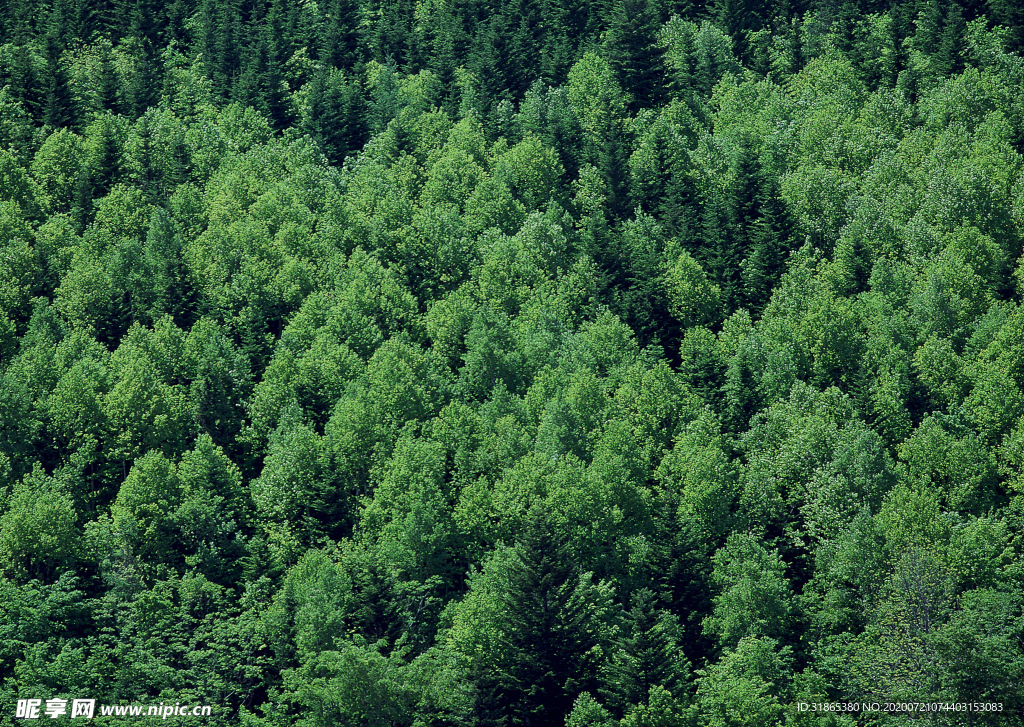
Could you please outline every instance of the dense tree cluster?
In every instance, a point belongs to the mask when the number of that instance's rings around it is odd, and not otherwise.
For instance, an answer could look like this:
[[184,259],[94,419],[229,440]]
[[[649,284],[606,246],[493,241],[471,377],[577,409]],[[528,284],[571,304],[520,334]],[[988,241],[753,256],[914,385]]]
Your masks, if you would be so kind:
[[[796,702],[989,702],[1002,708],[970,715],[972,725],[1024,725],[1024,265],[1024,15],[1014,0],[991,0],[986,10],[954,0],[763,0],[574,2],[410,0],[0,0],[0,703],[54,697],[212,705],[217,726],[704,727],[907,724],[906,714],[799,713]],[[938,712],[929,724],[965,724],[965,714]]]

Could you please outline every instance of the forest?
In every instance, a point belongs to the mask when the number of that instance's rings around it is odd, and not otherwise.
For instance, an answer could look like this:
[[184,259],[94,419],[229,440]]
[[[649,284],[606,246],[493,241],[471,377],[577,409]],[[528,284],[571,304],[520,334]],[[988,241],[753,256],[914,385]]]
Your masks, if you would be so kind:
[[[226,727],[820,727],[1024,724],[1024,5],[1014,0],[615,0],[0,0],[0,721],[24,726],[14,707],[28,699],[211,706],[211,716],[170,719]],[[153,720],[96,713],[110,727]]]

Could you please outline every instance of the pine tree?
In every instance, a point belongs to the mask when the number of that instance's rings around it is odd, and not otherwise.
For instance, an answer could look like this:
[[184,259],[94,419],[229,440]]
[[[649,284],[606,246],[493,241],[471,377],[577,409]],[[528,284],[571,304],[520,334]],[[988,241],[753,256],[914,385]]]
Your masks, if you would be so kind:
[[155,48],[159,48],[162,35],[162,7],[156,6],[153,0],[137,0],[132,9],[131,21],[127,35],[136,50],[135,66],[126,88],[122,90],[124,111],[132,118],[137,118],[158,101],[158,90],[161,86],[160,65]]
[[58,56],[66,48],[69,42],[82,36],[76,4],[73,0],[56,0],[49,15],[45,29],[46,43],[52,37],[56,43]]
[[83,11],[82,20],[82,32],[84,40],[97,36],[111,38],[118,25],[118,10],[115,0],[83,0],[81,6]]
[[743,262],[743,297],[748,308],[754,313],[759,313],[768,302],[771,292],[781,273],[783,258],[776,231],[770,219],[762,216],[753,224],[749,232],[750,253]]
[[955,2],[950,2],[945,15],[942,29],[940,33],[934,59],[935,67],[940,76],[947,77],[962,71],[964,66],[963,55],[966,31],[966,26],[961,7]]
[[204,50],[204,60],[209,78],[212,82],[214,95],[225,99],[229,97],[237,79],[242,72],[242,44],[246,35],[238,8],[230,1],[204,0],[202,11],[202,42]]
[[1024,6],[1016,0],[988,0],[989,15],[992,22],[1003,25],[1010,29],[1010,46],[1009,50],[1019,52],[1024,48]]
[[738,229],[744,236],[748,235],[751,227],[760,216],[762,177],[761,167],[756,153],[751,147],[750,143],[745,138],[740,145],[738,156],[734,164],[733,177],[734,181],[733,190],[733,202],[734,216]]
[[380,8],[375,10],[375,17],[379,18],[369,33],[369,44],[372,50],[372,59],[380,63],[386,63],[392,60],[400,67],[412,70],[416,67],[420,54],[412,26],[415,17],[414,4],[411,0],[380,0]]
[[282,84],[281,68],[276,56],[276,45],[272,39],[269,27],[265,25],[259,41],[251,51],[243,67],[242,73],[232,89],[232,99],[245,106],[253,106],[266,116],[271,123],[279,128],[284,128],[290,121],[289,105]]
[[95,116],[108,112],[119,113],[118,95],[118,81],[113,65],[113,60],[111,56],[111,48],[109,44],[103,44],[100,49],[100,54],[93,87],[89,89],[88,96],[89,111]]
[[949,0],[927,0],[918,5],[925,5],[918,13],[915,21],[916,31],[914,35],[914,45],[916,49],[928,55],[936,54],[940,44],[944,12],[944,4]]
[[33,62],[30,45],[15,45],[11,50],[7,83],[10,87],[9,94],[17,101],[21,103],[24,108],[34,118],[40,117],[44,100],[41,96],[40,89],[45,87],[37,77]]
[[167,17],[161,45],[169,46],[173,43],[180,46],[185,44],[189,35],[186,24],[192,13],[191,0],[174,0],[167,7]]
[[608,706],[622,712],[631,706],[645,701],[652,687],[661,686],[675,696],[680,696],[686,684],[691,665],[683,657],[680,646],[681,630],[677,617],[657,607],[657,596],[647,588],[632,593],[630,609],[626,612],[620,638],[604,672],[602,693]]
[[764,27],[768,18],[764,0],[714,0],[711,4],[711,16],[719,27],[723,29],[734,41],[734,49],[737,57],[746,60],[747,56],[747,45],[746,40],[748,31],[755,31]]
[[699,237],[704,238],[695,256],[702,262],[709,273],[712,280],[721,289],[727,312],[735,310],[740,301],[740,283],[742,256],[742,241],[735,224],[734,211],[728,199],[720,192],[713,190],[708,194],[701,217],[701,231]]
[[[505,58],[507,51],[507,19],[502,13],[496,13],[478,23],[467,54],[466,68],[476,79],[488,127],[497,130],[501,125],[498,110],[503,94],[510,95],[507,87],[502,81],[499,69],[505,66]],[[511,143],[515,140],[506,134]]]
[[450,100],[455,99],[455,70],[458,65],[457,46],[461,45],[463,32],[454,9],[450,3],[445,2],[436,4],[428,22],[422,24],[419,30],[420,44],[424,50],[426,65],[437,77],[444,88],[452,89],[448,95]]
[[126,110],[131,118],[141,117],[147,109],[154,105],[158,99],[157,91],[160,87],[158,80],[158,66],[150,53],[144,50],[138,60],[133,74],[124,93]]
[[587,592],[586,580],[572,564],[566,538],[555,532],[551,517],[543,505],[534,507],[516,547],[517,557],[508,576],[508,586],[502,598],[510,641],[505,665],[492,675],[481,675],[484,709],[508,725],[562,725],[578,694],[597,687],[593,648],[605,638],[597,614],[601,606]]
[[352,0],[333,0],[326,6],[326,17],[318,51],[318,58],[331,67],[348,70],[353,68],[364,59],[360,58],[358,29],[359,21],[359,5]]
[[663,53],[657,38],[660,22],[648,0],[625,0],[614,4],[604,42],[605,53],[618,76],[622,88],[633,97],[629,108],[634,113],[642,108],[649,108],[659,106],[664,98],[667,81],[666,70],[662,59]]
[[341,71],[330,70],[318,73],[313,79],[309,88],[306,106],[300,124],[302,129],[318,140],[327,158],[334,164],[341,164],[347,155],[358,151],[367,140],[366,105],[358,83],[350,79]]
[[517,7],[510,5],[507,11],[508,15],[506,27],[510,29],[507,42],[507,61],[509,65],[502,71],[509,89],[516,98],[521,98],[540,75],[540,45],[537,38],[540,19],[534,2],[525,0]]
[[275,62],[282,64],[306,44],[301,36],[302,26],[302,4],[297,2],[283,2],[279,0],[270,0],[268,11],[261,25],[270,40],[272,47],[271,55]]
[[791,248],[794,223],[791,214],[780,196],[779,181],[772,178],[761,165],[742,162],[736,174],[751,175],[743,191],[739,194],[737,204],[745,238],[741,277],[742,298],[746,307],[753,312],[760,312],[768,301],[772,291],[784,271],[786,255]]
[[581,8],[571,10],[558,2],[543,2],[539,13],[544,31],[541,42],[540,77],[547,83],[553,86],[560,84],[564,79],[567,71],[577,56],[579,45],[584,39],[582,35],[566,32],[571,16],[575,14],[586,15],[586,11]]
[[107,194],[113,186],[120,170],[120,150],[115,134],[113,117],[107,114],[95,118],[86,131],[87,145],[87,160],[76,183],[75,206],[80,223],[83,227],[91,222],[95,211],[93,203]]
[[43,124],[52,128],[60,128],[75,125],[75,115],[74,100],[69,86],[66,72],[60,58],[59,36],[53,33],[48,33],[45,39],[45,55],[47,62],[47,83],[42,118]]
[[[743,139],[734,168],[733,175],[734,183],[731,204],[735,238],[728,256],[729,265],[737,265],[736,269],[730,269],[725,279],[729,281],[730,289],[735,291],[737,300],[744,305],[748,304],[742,279],[745,268],[756,243],[762,243],[762,248],[758,254],[759,258],[765,257],[768,251],[763,248],[766,231],[763,224],[759,224],[761,212],[763,177],[756,153],[747,141]],[[753,264],[762,264],[771,261],[767,260],[759,260]]]

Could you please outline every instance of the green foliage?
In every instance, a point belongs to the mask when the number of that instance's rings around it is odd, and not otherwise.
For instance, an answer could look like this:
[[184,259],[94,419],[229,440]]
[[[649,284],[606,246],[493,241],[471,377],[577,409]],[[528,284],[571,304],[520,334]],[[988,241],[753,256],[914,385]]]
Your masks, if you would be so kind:
[[80,534],[76,526],[78,518],[73,500],[64,482],[47,476],[38,466],[29,474],[16,484],[8,496],[4,513],[0,518],[3,533],[0,537],[0,553],[7,572],[20,580],[27,580],[32,577],[48,580],[58,571],[73,566],[77,559]]
[[698,671],[699,675],[696,704],[699,723],[714,727],[770,724],[781,719],[790,693],[789,682],[792,656],[789,647],[780,648],[774,639],[750,636],[741,640],[734,650],[727,651],[719,661],[707,669]]
[[0,692],[5,699],[95,696],[101,702],[213,704],[212,725],[383,725],[664,727],[895,724],[893,716],[797,712],[804,702],[1002,702],[1003,713],[972,713],[975,723],[1018,725],[1023,675],[1020,539],[1024,515],[1024,275],[1022,16],[1011,2],[756,2],[383,2],[27,2],[12,0],[0,8],[0,493]]
[[[684,695],[690,669],[688,663],[680,657],[681,628],[677,620],[670,614],[656,608],[654,594],[645,588],[632,593],[630,608],[623,621],[623,637],[609,660],[605,676],[609,704],[621,710],[637,704],[639,709],[647,708],[656,713],[665,707],[657,704],[661,699],[659,690],[664,691],[671,701],[673,695],[680,697]],[[638,721],[637,709],[630,712],[633,721]],[[668,715],[658,714],[659,718],[666,719]]]
[[715,611],[703,624],[706,632],[717,634],[721,645],[726,648],[735,648],[744,639],[750,637],[780,637],[785,633],[791,608],[791,594],[788,582],[783,576],[785,565],[776,553],[768,553],[756,539],[745,533],[733,533],[724,547],[715,554],[712,581],[721,592],[715,599]]
[[718,321],[721,302],[721,291],[718,286],[710,282],[698,262],[691,257],[686,251],[682,251],[678,259],[666,270],[664,282],[669,300],[669,308],[675,318],[685,327],[710,324]]

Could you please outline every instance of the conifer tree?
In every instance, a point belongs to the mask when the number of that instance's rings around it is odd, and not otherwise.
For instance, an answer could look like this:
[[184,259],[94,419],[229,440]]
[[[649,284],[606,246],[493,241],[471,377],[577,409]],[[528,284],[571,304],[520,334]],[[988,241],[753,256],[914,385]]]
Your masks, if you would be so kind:
[[1019,53],[1024,46],[1024,6],[1014,0],[988,0],[987,5],[993,22],[1003,25],[1010,30],[1009,36],[1011,43],[1010,49]]
[[595,690],[597,670],[594,648],[607,638],[600,619],[602,593],[573,565],[566,538],[555,530],[552,517],[545,506],[539,504],[533,508],[516,547],[516,554],[502,599],[509,638],[507,658],[503,666],[481,680],[486,710],[508,725],[562,725],[579,693]]
[[66,72],[61,62],[58,36],[52,33],[48,33],[45,39],[45,55],[47,62],[47,80],[42,118],[43,125],[53,128],[60,128],[74,126],[75,118],[74,100],[69,87]]
[[608,706],[623,711],[630,706],[645,701],[653,687],[662,687],[677,697],[682,696],[691,666],[682,655],[680,645],[681,629],[676,617],[658,607],[657,598],[653,592],[645,588],[633,593],[630,600],[631,605],[623,620],[621,635],[604,671],[602,693]]
[[663,53],[657,38],[660,21],[648,0],[626,0],[613,4],[608,29],[605,34],[604,48],[607,58],[616,72],[623,90],[631,95],[630,111],[635,112],[641,108],[658,107],[664,97],[666,82],[666,70],[662,59]]
[[353,69],[362,59],[359,52],[359,37],[357,29],[359,25],[359,4],[351,0],[333,0],[324,8],[325,19],[319,48],[317,52],[319,60],[332,67],[342,69]]
[[7,72],[8,77],[7,82],[10,88],[9,92],[15,101],[20,102],[26,111],[34,118],[39,118],[45,99],[41,97],[40,90],[45,87],[38,78],[34,67],[31,48],[27,45],[16,45],[12,48]]
[[362,147],[367,138],[366,105],[357,81],[346,76],[343,72],[331,69],[319,72],[310,83],[305,107],[301,116],[301,128],[319,141],[326,156],[334,164],[340,165],[348,154],[353,153]]
[[702,214],[700,235],[704,240],[699,249],[702,260],[714,283],[720,288],[727,311],[734,310],[740,302],[740,282],[742,255],[742,239],[735,223],[734,209],[725,195],[717,190],[713,190],[707,197]]
[[943,19],[943,26],[939,37],[935,54],[935,63],[936,69],[940,76],[947,77],[963,70],[963,57],[966,29],[962,10],[959,4],[955,2],[950,2]]

